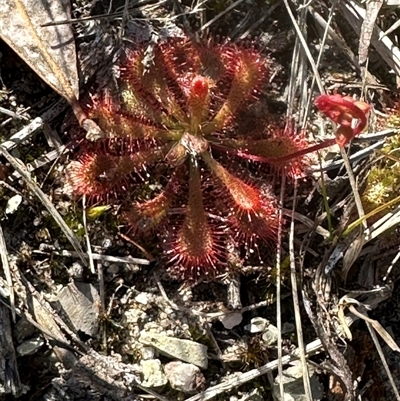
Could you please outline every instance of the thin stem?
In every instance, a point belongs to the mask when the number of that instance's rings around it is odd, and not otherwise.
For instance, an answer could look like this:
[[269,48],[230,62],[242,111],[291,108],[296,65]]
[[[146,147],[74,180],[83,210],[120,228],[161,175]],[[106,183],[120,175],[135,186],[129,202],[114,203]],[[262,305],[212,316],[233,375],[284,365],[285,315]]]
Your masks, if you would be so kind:
[[320,143],[287,155],[276,157],[265,157],[254,155],[248,154],[245,152],[216,143],[211,143],[211,147],[216,150],[221,151],[225,151],[229,153],[234,154],[239,157],[258,162],[268,163],[272,164],[275,163],[288,161],[292,159],[300,157],[312,152],[320,150],[331,146],[336,144],[336,138],[331,138],[333,139],[328,139]]

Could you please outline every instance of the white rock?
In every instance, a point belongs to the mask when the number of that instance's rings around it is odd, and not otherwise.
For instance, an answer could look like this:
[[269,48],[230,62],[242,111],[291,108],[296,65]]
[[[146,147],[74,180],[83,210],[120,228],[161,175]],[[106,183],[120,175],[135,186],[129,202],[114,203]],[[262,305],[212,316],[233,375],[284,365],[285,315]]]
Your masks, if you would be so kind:
[[[282,379],[284,390],[284,398],[280,398],[279,379],[278,375],[273,386],[273,393],[278,401],[307,401],[307,398],[305,394],[303,380],[303,372],[300,362],[295,365],[290,367],[284,371]],[[323,389],[316,376],[312,368],[309,367],[311,390],[313,398],[313,401],[320,401],[323,396]]]
[[163,371],[161,362],[157,359],[153,359],[149,360],[142,360],[140,364],[142,372],[142,386],[150,388],[163,386],[167,383],[167,379]]
[[242,322],[243,318],[241,313],[239,312],[231,312],[233,313],[228,313],[221,316],[219,319],[221,321],[225,328],[229,330],[238,325]]
[[278,339],[278,335],[279,331],[278,331],[277,327],[274,326],[270,324],[262,335],[262,339],[265,344],[269,346],[274,344],[276,343]]
[[26,341],[25,341],[17,347],[17,350],[18,354],[22,356],[31,355],[35,354],[44,344],[44,340],[41,336],[37,336],[33,338]]
[[256,317],[251,320],[250,324],[245,326],[245,330],[249,331],[251,333],[259,333],[265,331],[269,324],[269,322],[267,319],[260,317]]
[[8,200],[5,211],[6,214],[13,214],[18,208],[22,201],[22,196],[17,194],[13,196]]
[[143,346],[141,349],[141,354],[142,360],[146,360],[153,359],[155,355],[155,351],[153,347],[147,346]]
[[76,331],[80,330],[88,335],[93,337],[97,334],[99,322],[99,309],[100,297],[96,288],[91,284],[83,283],[76,281],[78,282],[73,282],[64,287],[58,294],[58,300],[64,312],[68,316]]
[[186,394],[192,394],[201,391],[204,386],[205,380],[203,375],[198,367],[192,364],[184,363],[180,361],[174,361],[165,365],[164,369],[166,377],[167,377],[171,387]]
[[162,354],[168,357],[196,365],[202,369],[207,369],[208,365],[207,346],[190,340],[185,340],[158,334],[142,332],[139,339],[142,344],[151,346],[157,349]]
[[149,302],[149,294],[145,293],[146,292],[141,292],[134,298],[136,302],[137,302],[143,305],[147,305]]
[[249,393],[242,396],[242,398],[237,401],[263,401],[264,399],[263,395],[262,395],[260,390],[257,388],[255,389]]

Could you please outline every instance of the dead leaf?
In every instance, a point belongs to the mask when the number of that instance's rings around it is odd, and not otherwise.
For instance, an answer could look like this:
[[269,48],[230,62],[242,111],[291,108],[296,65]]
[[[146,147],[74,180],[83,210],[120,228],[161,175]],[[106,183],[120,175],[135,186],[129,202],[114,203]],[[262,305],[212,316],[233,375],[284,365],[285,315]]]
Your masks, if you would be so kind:
[[[29,296],[29,302],[31,311],[37,323],[46,330],[42,333],[49,339],[54,339],[58,340],[62,343],[68,343],[67,339],[54,319],[51,313],[37,300],[35,296]],[[57,345],[54,346],[54,351],[59,360],[63,363],[65,367],[70,368],[76,363],[76,358],[74,354],[69,350],[61,347]]]
[[347,323],[345,314],[344,312],[345,304],[341,304],[340,306],[339,304],[338,315],[338,319],[340,323],[340,325],[346,338],[352,341],[352,334]]
[[72,29],[70,24],[42,27],[40,26],[46,22],[70,18],[70,9],[69,0],[36,1],[30,0],[3,0],[0,12],[0,36],[42,79],[58,93],[70,102],[79,97],[79,91],[75,46]]
[[343,264],[341,273],[344,280],[346,280],[349,271],[352,266],[357,259],[365,243],[365,239],[363,235],[359,235],[353,239],[345,253],[343,259]]
[[375,320],[370,318],[366,315],[360,312],[352,305],[349,306],[349,311],[358,317],[364,320],[372,326],[375,330],[392,350],[395,351],[400,352],[400,349],[390,334],[383,328],[379,322]]
[[42,25],[51,22],[70,19],[70,0],[53,0],[49,1],[43,0],[3,0],[0,9],[0,36],[34,71],[45,82],[69,102],[80,125],[87,131],[89,136],[97,138],[104,136],[100,128],[93,121],[88,119],[79,102],[79,83],[76,62],[76,55],[75,44],[71,24],[57,24],[43,27]]

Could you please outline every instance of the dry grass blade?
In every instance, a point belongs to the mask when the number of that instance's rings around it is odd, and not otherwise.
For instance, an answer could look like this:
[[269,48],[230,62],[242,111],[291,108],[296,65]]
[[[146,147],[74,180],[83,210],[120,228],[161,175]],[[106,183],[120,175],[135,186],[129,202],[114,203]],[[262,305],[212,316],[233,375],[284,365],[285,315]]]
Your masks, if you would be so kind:
[[18,119],[24,120],[28,120],[28,118],[19,114],[9,110],[3,107],[0,107],[0,113],[2,113],[7,115],[13,118]]
[[19,144],[26,140],[31,136],[38,130],[42,128],[45,122],[47,122],[51,120],[57,116],[67,107],[67,103],[62,99],[56,103],[47,111],[41,116],[36,118],[23,128],[19,131],[11,136],[8,140],[4,141],[1,145],[3,148],[9,151]]
[[[355,163],[365,158],[374,152],[377,148],[381,148],[385,143],[384,139],[383,141],[379,141],[350,155],[349,158],[350,163]],[[316,165],[312,166],[312,170],[316,172],[325,172],[340,168],[344,162],[341,158],[340,160],[330,161],[326,162],[321,165]]]
[[[287,1],[284,1],[286,10],[290,17],[297,34],[295,49],[298,51],[293,55],[292,64],[293,67],[299,64],[298,68],[293,68],[290,80],[290,95],[288,101],[289,105],[288,110],[288,115],[291,115],[296,91],[296,82],[302,82],[299,87],[301,101],[300,106],[300,112],[307,114],[307,97],[308,89],[306,84],[307,80],[305,79],[307,71],[306,55],[314,73],[314,78],[318,85],[321,92],[323,92],[323,88],[316,65],[313,59],[309,48],[305,39],[306,32],[303,30],[306,26],[307,8],[303,8],[299,11],[299,15],[296,21]],[[304,389],[306,399],[310,401],[313,399],[305,352],[301,319],[297,281],[294,246],[294,221],[295,219],[294,212],[296,201],[297,182],[294,182],[295,193],[293,199],[293,204],[289,237],[289,245],[290,267],[293,303],[294,305],[295,319],[300,358],[302,368]],[[281,371],[279,371],[279,379],[281,399],[285,399],[281,375]],[[299,63],[295,61],[298,57]],[[305,117],[300,115],[300,118]]]
[[[335,34],[333,30],[330,26],[334,15],[334,12],[336,8],[336,4],[333,4],[328,17],[328,21],[326,22],[313,10],[311,6],[308,9],[309,13],[323,26],[324,32],[320,45],[320,49],[316,63],[316,69],[318,69],[320,65],[328,35],[332,36]],[[306,104],[305,111],[303,115],[302,128],[305,129],[307,125],[307,120],[309,116],[309,112],[311,108],[312,102],[312,94],[315,86],[315,82],[318,77],[314,75],[310,87],[308,99]],[[320,22],[323,21],[323,23]]]
[[[359,69],[359,64],[357,58],[351,50],[346,43],[334,30],[330,25],[331,19],[333,16],[333,12],[336,8],[334,3],[331,9],[328,21],[327,21],[310,5],[309,10],[310,15],[314,18],[315,22],[323,29],[336,44],[337,46],[345,55],[352,63],[354,65]],[[320,54],[322,54],[323,46],[321,46],[321,50]],[[326,35],[324,32],[324,38]]]
[[364,236],[360,235],[353,239],[353,240],[350,244],[345,253],[343,257],[343,264],[341,272],[343,280],[346,281],[347,276],[350,269],[357,259],[362,249],[365,244]]
[[[358,190],[357,185],[352,169],[348,156],[344,148],[340,147],[342,157],[349,179],[350,184],[358,213],[360,219],[361,219],[364,229],[364,233],[368,233],[369,231],[367,222],[364,218],[365,215],[360,195]],[[343,261],[343,268],[342,270],[345,279],[351,267],[357,259],[365,243],[364,236],[359,236],[349,247],[345,254]]]
[[382,280],[383,282],[387,282],[389,276],[392,271],[393,268],[398,261],[399,261],[400,257],[400,252],[397,252],[396,256],[393,258],[390,264],[387,268],[385,275]]
[[[63,343],[68,343],[66,338],[58,326],[50,312],[40,304],[40,303],[33,295],[30,299],[30,308],[35,319],[35,320],[51,334],[51,338],[55,338]],[[67,349],[56,346],[55,345],[54,350],[57,356],[63,363],[65,367],[70,368],[76,363],[76,359],[73,353]]]
[[370,324],[366,321],[367,327],[370,333],[379,355],[385,370],[388,376],[391,386],[396,397],[397,401],[400,401],[400,395],[398,391],[392,374],[391,373],[385,357],[375,332],[372,328]]
[[[379,355],[382,363],[387,374],[393,390],[398,401],[400,400],[400,395],[397,389],[395,382],[391,373],[385,357],[382,350],[381,346],[376,335],[376,331],[390,348],[395,351],[400,352],[400,349],[388,332],[375,320],[371,319],[367,316],[356,309],[353,304],[349,306],[349,311],[358,317],[365,321]],[[362,305],[355,301],[362,309],[366,309]]]
[[[298,278],[296,272],[296,268],[294,244],[294,216],[292,216],[290,227],[289,240],[290,271],[293,301],[294,307],[296,327],[297,337],[299,348],[300,359],[302,366],[304,388],[306,399],[309,401],[313,400],[306,356],[304,340],[303,336],[302,323],[299,300],[297,282]],[[297,186],[295,181],[295,189],[293,199],[293,211],[295,207],[297,196]]]
[[20,143],[27,139],[31,136],[38,130],[43,127],[44,120],[38,116],[22,129],[15,134],[8,140],[3,142],[1,145],[4,149],[11,150]]
[[282,312],[281,301],[282,301],[281,296],[281,251],[282,243],[281,245],[282,229],[282,216],[283,212],[282,207],[284,199],[285,189],[285,177],[283,176],[281,185],[280,202],[281,206],[279,212],[279,221],[278,238],[276,256],[276,302],[277,306],[276,310],[277,316],[277,322],[278,336],[277,340],[278,358],[278,379],[281,399],[282,398],[283,400],[284,396],[283,379],[282,381],[283,374],[282,355],[283,357],[282,342],[282,320],[281,316]]
[[282,212],[283,216],[290,217],[290,218],[293,216],[295,220],[301,223],[308,228],[311,229],[315,230],[316,233],[320,235],[325,239],[329,239],[330,235],[329,231],[324,228],[320,225],[317,225],[316,222],[298,212],[293,212],[292,210],[286,209],[282,209]]
[[[349,305],[349,311],[361,319],[362,319],[371,325],[374,329],[381,337],[392,350],[395,351],[400,352],[400,348],[399,347],[387,331],[383,328],[379,322],[375,320],[370,318],[365,314],[360,312],[356,309],[354,305]],[[344,301],[357,304],[363,310],[362,304],[355,300],[350,299],[344,296]]]
[[318,88],[322,94],[324,92],[323,85],[316,65],[314,61],[311,53],[308,47],[308,45],[300,28],[292,12],[287,0],[284,0],[284,4],[291,19],[297,35],[300,42],[306,55],[312,69]]
[[[36,321],[34,319],[28,312],[22,312],[20,309],[16,308],[16,313],[21,317],[25,319],[37,329],[45,335],[50,339],[58,340],[57,341],[62,344],[64,348],[72,348],[67,341],[63,341],[58,337]],[[8,291],[3,292],[1,286],[0,291],[1,296],[6,297],[10,296]],[[11,307],[0,298],[0,304],[9,309]],[[88,351],[87,347],[81,342],[77,343],[84,351]],[[24,293],[24,302],[27,302],[25,291]],[[83,354],[83,352],[75,349],[75,351],[80,354]],[[21,288],[23,287],[21,284]],[[20,284],[22,283],[17,283]]]
[[[70,328],[53,308],[24,276],[21,273],[16,279],[17,288],[24,288],[24,296],[23,300],[25,305],[32,313],[40,327],[37,327],[45,334],[49,333],[51,338],[61,341],[62,348],[74,352],[80,353],[82,352],[70,345],[70,340],[84,352],[88,352],[89,348],[81,341],[76,333]],[[64,337],[68,337],[68,340]]]
[[[362,203],[359,192],[358,191],[357,185],[348,156],[344,148],[340,147],[341,154],[343,159],[347,174],[348,174],[350,183],[357,209],[359,217],[360,218],[362,219],[365,215]],[[363,225],[366,230],[367,230],[368,226],[366,221],[364,220],[362,221]]]
[[366,2],[366,13],[365,18],[362,24],[359,46],[359,62],[362,66],[366,62],[368,55],[368,51],[370,44],[374,26],[379,12],[383,4],[383,0],[374,0]]
[[[394,392],[398,401],[399,399],[399,394],[377,337],[375,332],[377,332],[390,348],[394,351],[400,352],[400,349],[388,332],[384,329],[378,321],[371,319],[367,316],[367,311],[373,309],[384,300],[391,296],[391,289],[388,287],[382,287],[374,290],[368,291],[352,292],[341,298],[339,302],[339,307],[338,314],[341,332],[345,334],[347,338],[351,339],[352,335],[350,331],[349,326],[357,320],[360,319],[364,320],[366,324],[377,350]],[[359,295],[364,295],[369,294],[367,299],[362,303],[352,297]],[[346,317],[344,314],[344,308],[348,308],[350,313]]]
[[6,277],[9,294],[10,304],[12,316],[14,322],[16,321],[15,298],[13,284],[11,275],[10,268],[8,261],[8,255],[5,241],[1,224],[0,227],[0,256],[5,276]]
[[[288,105],[287,114],[289,120],[293,114],[296,93],[300,88],[300,92],[304,90],[304,85],[299,88],[299,82],[305,83],[304,75],[307,71],[304,54],[303,50],[308,51],[309,60],[313,61],[302,32],[296,19],[291,10],[287,1],[284,2],[286,10],[297,33],[296,41],[292,57],[289,90],[287,101]],[[281,303],[280,290],[280,273],[277,276],[277,317],[279,333],[278,340],[278,381],[281,400],[285,398],[283,383],[283,367],[282,346],[280,320]],[[285,180],[282,180],[282,184],[281,199],[283,199]],[[291,221],[293,222],[293,212],[291,209],[290,214]],[[308,373],[303,376],[307,377],[308,380]],[[305,96],[301,96],[302,101]],[[301,112],[303,109],[301,106],[300,108]],[[305,386],[306,390],[308,387],[306,384]],[[281,252],[279,248],[277,252]],[[277,262],[281,262],[278,258]],[[304,14],[305,8],[302,13]]]
[[[285,2],[285,6],[295,28],[297,33],[296,42],[292,57],[291,68],[288,97],[287,101],[288,105],[287,113],[288,119],[293,113],[296,93],[299,88],[297,84],[305,81],[301,75],[307,70],[305,65],[304,54],[302,51],[302,46],[307,47],[305,40],[296,20],[287,2]],[[285,398],[283,383],[283,364],[282,349],[281,330],[279,330],[278,345],[278,380],[281,400]],[[280,276],[278,275],[277,280],[279,285],[277,293],[277,314],[279,314],[278,319],[280,325],[280,313],[281,308],[280,305],[281,301],[280,292]],[[291,222],[293,223],[294,216],[293,215],[293,209],[290,213]],[[282,181],[282,194],[285,183],[283,179]],[[308,373],[303,376],[308,378]],[[305,386],[306,390],[309,386]],[[300,90],[304,89],[302,86]],[[305,373],[308,371],[302,371]]]
[[[375,25],[372,32],[371,39],[371,43],[389,66],[396,72],[397,76],[400,76],[400,50],[388,37],[384,35],[383,31]],[[343,3],[343,5],[340,10],[353,28],[358,33],[360,32],[362,23],[366,16],[366,10],[354,1],[350,0]]]
[[0,345],[2,362],[1,373],[1,390],[3,398],[8,396],[6,395],[11,395],[13,399],[18,398],[26,392],[26,388],[21,382],[17,361],[17,356],[14,347],[12,332],[12,327],[9,316],[9,313],[6,306],[2,303],[0,303]]
[[270,15],[280,4],[279,2],[275,2],[277,3],[271,5],[267,12],[266,12],[254,23],[243,33],[240,35],[239,39],[242,40],[249,36],[251,32],[255,30],[258,26],[262,24],[263,21],[267,19]]
[[[212,399],[218,395],[231,391],[233,388],[238,387],[263,375],[278,368],[278,360],[274,360],[260,367],[238,375],[235,375],[223,382],[217,385],[210,387],[206,390],[187,399],[184,401],[206,401]],[[319,339],[307,344],[305,351],[309,356],[319,352],[322,348],[322,344]],[[286,355],[282,357],[282,364],[286,365],[292,361],[298,359],[299,352],[295,351],[293,355]]]
[[[130,257],[118,257],[114,256],[95,253],[92,253],[91,256],[93,259],[101,262],[120,263],[124,264],[141,265],[149,265],[150,261],[146,259],[136,258]],[[79,257],[80,254],[76,252],[71,252],[66,250],[60,251],[53,250],[48,252],[40,250],[34,250],[33,253],[42,254],[47,254],[50,252],[54,255],[58,255],[64,257],[69,257],[74,258]],[[88,259],[89,257],[85,252],[82,256]]]
[[339,304],[338,309],[338,318],[340,325],[341,328],[347,339],[350,339],[348,340],[352,341],[353,337],[350,329],[348,324],[347,323],[346,317],[344,312],[345,308],[345,305],[343,304]]
[[392,211],[391,211],[384,216],[376,222],[364,233],[365,241],[368,242],[376,238],[382,234],[386,231],[399,224],[400,222],[400,207],[398,207]]
[[79,241],[76,236],[73,232],[67,225],[57,210],[54,206],[50,201],[47,196],[37,185],[31,178],[24,165],[20,162],[15,159],[5,148],[0,145],[0,152],[7,160],[12,166],[21,176],[26,183],[29,188],[38,198],[43,204],[49,212],[64,233],[67,238],[71,244],[78,253],[85,266],[87,263],[83,254],[83,251],[80,245]]
[[397,21],[388,29],[384,32],[382,37],[386,36],[393,32],[394,31],[398,28],[399,28],[400,24],[400,20]]
[[95,269],[94,262],[92,254],[92,249],[90,241],[90,239],[87,226],[87,220],[86,215],[87,217],[86,202],[86,196],[84,196],[83,199],[83,214],[82,216],[85,234],[85,237],[87,249],[87,253],[89,261],[89,266],[92,274],[95,274]]
[[200,29],[202,31],[206,29],[212,25],[215,22],[227,13],[232,10],[245,0],[237,0],[237,1],[230,5],[223,11],[217,15],[212,19],[202,26]]

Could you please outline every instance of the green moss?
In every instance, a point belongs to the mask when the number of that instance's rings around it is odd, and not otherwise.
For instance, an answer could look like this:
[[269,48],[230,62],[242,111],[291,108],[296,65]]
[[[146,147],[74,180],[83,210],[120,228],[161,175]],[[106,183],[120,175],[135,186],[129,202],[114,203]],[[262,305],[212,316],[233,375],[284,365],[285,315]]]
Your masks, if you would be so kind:
[[[388,139],[387,143],[383,149],[383,152],[388,155],[382,159],[379,164],[372,167],[367,178],[367,184],[361,198],[365,212],[369,213],[382,206],[399,196],[400,192],[400,159],[397,161],[400,156],[400,136],[395,136]],[[389,207],[373,216],[373,220],[375,221],[387,213],[390,209]]]

